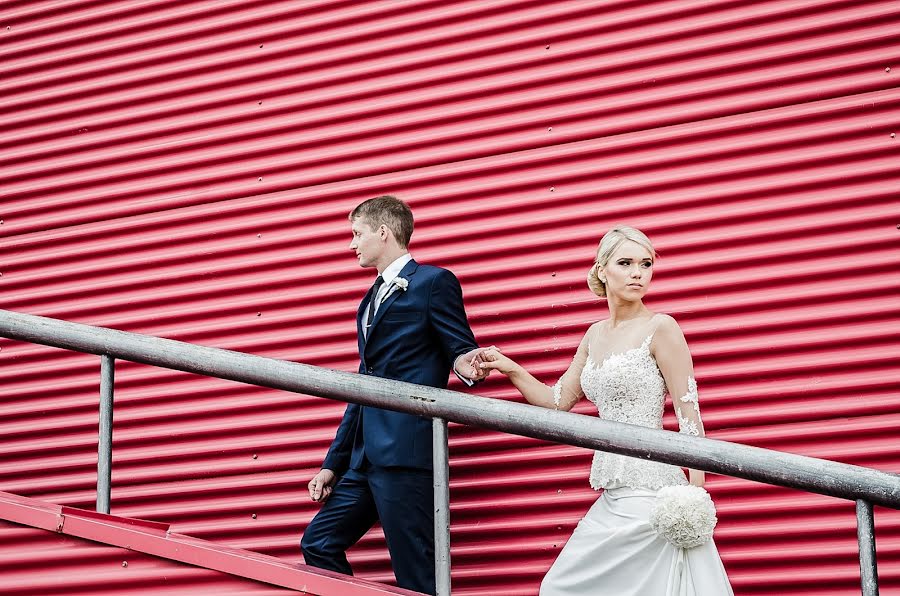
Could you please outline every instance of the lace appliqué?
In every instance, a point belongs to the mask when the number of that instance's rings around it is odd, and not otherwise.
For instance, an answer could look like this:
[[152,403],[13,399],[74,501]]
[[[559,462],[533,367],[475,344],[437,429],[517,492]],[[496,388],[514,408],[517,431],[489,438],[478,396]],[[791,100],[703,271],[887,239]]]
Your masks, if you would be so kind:
[[[684,404],[691,403],[698,417],[699,417],[699,397],[696,380],[692,377],[688,377],[688,392],[678,400]],[[680,407],[676,407],[676,414],[679,423],[680,433],[696,436],[700,435],[698,423],[694,420],[682,415]]]
[[562,377],[557,382],[552,388],[553,392],[553,400],[555,409],[558,411],[561,403],[562,391]]
[[[662,423],[666,389],[665,382],[649,348],[653,336],[652,332],[639,347],[620,353],[611,355],[598,365],[589,355],[581,376],[581,385],[586,396],[597,406],[601,418],[651,428],[662,428]],[[594,455],[591,471],[590,484],[594,489],[624,486],[656,490],[664,486],[689,484],[681,468],[668,464],[597,451]]]

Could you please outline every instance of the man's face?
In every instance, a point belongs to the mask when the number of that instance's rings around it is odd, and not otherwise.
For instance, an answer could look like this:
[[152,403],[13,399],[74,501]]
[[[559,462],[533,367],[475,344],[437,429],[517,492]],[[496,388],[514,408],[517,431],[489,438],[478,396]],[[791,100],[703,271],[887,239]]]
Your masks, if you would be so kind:
[[373,229],[367,220],[361,218],[357,218],[351,223],[352,239],[349,247],[357,256],[360,267],[376,267],[386,248],[386,233],[383,225]]

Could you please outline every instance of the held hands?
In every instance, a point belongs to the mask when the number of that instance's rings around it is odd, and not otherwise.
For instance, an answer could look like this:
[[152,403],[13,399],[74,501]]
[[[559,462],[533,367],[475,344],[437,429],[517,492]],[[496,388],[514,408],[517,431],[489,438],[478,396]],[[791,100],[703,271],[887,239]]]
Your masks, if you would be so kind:
[[459,356],[455,363],[455,369],[457,373],[463,377],[472,381],[481,381],[488,375],[490,371],[481,369],[478,365],[481,361],[481,354],[486,348],[476,348],[468,352]]
[[332,493],[336,479],[335,473],[328,469],[323,468],[310,480],[308,487],[310,498],[314,501],[324,503]]
[[513,360],[506,356],[495,346],[481,349],[480,353],[473,360],[473,366],[476,366],[483,371],[485,376],[492,370],[496,370],[503,374],[508,376],[515,371],[518,366]]

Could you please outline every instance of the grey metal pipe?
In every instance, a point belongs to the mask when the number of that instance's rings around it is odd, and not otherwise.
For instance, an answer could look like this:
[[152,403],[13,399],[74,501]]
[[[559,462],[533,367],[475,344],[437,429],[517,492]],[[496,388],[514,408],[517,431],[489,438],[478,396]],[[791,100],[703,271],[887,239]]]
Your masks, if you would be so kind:
[[394,410],[593,449],[663,462],[853,500],[861,499],[880,505],[900,509],[900,476],[862,467],[660,430],[628,425],[572,413],[541,409],[527,405],[306,365],[165,339],[0,310],[0,336],[96,354],[109,354],[122,359],[273,388]]
[[879,590],[877,567],[873,505],[861,499],[856,501],[857,525],[861,578],[862,596],[878,596]]
[[436,596],[451,596],[450,532],[449,463],[448,431],[446,419],[434,418],[432,422],[433,428],[433,462],[434,508],[435,512],[434,525]]
[[97,494],[96,511],[103,513],[110,513],[111,495],[112,445],[113,413],[114,381],[114,370],[115,360],[111,355],[103,354],[101,358],[100,387],[100,407],[99,426]]

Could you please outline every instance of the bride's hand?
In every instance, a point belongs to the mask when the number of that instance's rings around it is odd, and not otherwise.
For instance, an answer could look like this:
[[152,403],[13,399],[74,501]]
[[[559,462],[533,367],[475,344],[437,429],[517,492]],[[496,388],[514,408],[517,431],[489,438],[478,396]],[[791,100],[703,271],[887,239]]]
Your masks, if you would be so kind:
[[513,360],[506,356],[495,346],[491,346],[486,348],[479,354],[478,359],[477,366],[486,371],[495,370],[499,371],[501,374],[508,375],[515,370],[518,366]]

